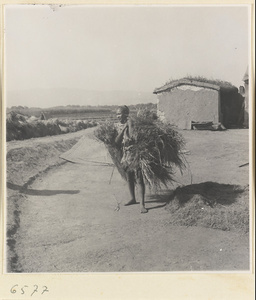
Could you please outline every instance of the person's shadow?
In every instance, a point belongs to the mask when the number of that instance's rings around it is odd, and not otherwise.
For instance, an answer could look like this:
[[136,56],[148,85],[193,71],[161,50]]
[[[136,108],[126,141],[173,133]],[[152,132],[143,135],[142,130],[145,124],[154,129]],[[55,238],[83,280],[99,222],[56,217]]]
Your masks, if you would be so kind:
[[37,196],[50,196],[60,194],[71,194],[69,195],[76,194],[77,194],[81,191],[79,190],[45,190],[47,189],[41,190],[29,189],[25,186],[22,186],[8,182],[7,183],[7,188],[13,190],[15,190],[23,194]]
[[173,190],[163,190],[155,194],[146,195],[149,200],[145,201],[145,203],[154,203],[158,204],[156,206],[148,207],[146,208],[149,210],[151,210],[161,208],[166,206],[170,201],[170,199],[173,193]]

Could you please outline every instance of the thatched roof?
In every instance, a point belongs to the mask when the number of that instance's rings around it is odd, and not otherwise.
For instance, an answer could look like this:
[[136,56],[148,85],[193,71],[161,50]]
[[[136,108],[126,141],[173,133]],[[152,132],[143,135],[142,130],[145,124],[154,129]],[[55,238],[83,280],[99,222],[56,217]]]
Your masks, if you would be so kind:
[[225,81],[215,80],[209,80],[203,77],[186,77],[178,80],[174,80],[167,83],[163,86],[159,88],[156,88],[153,93],[156,94],[169,91],[173,88],[183,85],[188,85],[205,88],[217,90],[218,91],[223,90],[227,91],[236,90],[238,89],[230,83]]

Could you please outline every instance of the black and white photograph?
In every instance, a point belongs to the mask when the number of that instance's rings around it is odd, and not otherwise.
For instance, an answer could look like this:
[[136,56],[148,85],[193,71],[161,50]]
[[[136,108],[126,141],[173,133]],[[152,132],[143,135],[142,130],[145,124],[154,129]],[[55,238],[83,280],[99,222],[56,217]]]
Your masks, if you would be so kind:
[[251,268],[251,212],[252,200],[250,196],[251,138],[252,65],[251,60],[251,5],[115,5],[13,4],[4,6],[4,68],[5,152],[6,164],[5,187],[5,240],[4,263],[5,273],[41,274],[62,273],[94,274],[98,273],[185,272],[249,272]]

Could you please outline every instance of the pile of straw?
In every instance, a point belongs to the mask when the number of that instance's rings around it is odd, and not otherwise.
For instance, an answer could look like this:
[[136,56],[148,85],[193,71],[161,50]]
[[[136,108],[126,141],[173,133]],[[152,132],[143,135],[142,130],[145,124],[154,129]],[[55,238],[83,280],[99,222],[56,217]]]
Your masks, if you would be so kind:
[[171,125],[162,123],[154,118],[145,117],[142,113],[139,117],[132,117],[133,129],[132,139],[128,151],[128,158],[125,162],[121,161],[123,153],[121,147],[115,144],[115,139],[118,133],[113,122],[107,122],[99,127],[95,132],[96,137],[100,140],[104,142],[111,156],[113,161],[120,173],[124,178],[127,171],[136,171],[140,168],[144,180],[150,187],[158,189],[163,185],[166,185],[174,180],[173,175],[173,171],[174,167],[178,167],[182,171],[185,166],[180,151],[184,145],[184,141],[182,137]]
[[21,140],[40,137],[57,135],[66,133],[70,132],[74,132],[88,128],[93,127],[97,125],[97,123],[93,121],[79,120],[60,120],[56,118],[47,120],[41,120],[33,116],[29,118],[27,116],[23,116],[12,111],[7,117],[6,122],[6,137],[7,141],[16,140]]

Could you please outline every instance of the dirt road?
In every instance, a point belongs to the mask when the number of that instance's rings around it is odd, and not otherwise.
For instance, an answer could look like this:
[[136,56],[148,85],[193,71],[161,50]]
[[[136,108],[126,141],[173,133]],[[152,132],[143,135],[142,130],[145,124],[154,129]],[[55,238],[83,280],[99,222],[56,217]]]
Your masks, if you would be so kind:
[[[110,183],[112,167],[93,166],[89,164],[79,164],[67,163],[51,170],[44,176],[38,177],[24,192],[25,196],[20,204],[19,228],[16,235],[17,272],[102,272],[159,271],[212,271],[249,270],[249,250],[248,235],[239,233],[196,227],[173,226],[168,223],[172,215],[164,208],[171,190],[156,195],[147,193],[146,206],[150,211],[146,214],[140,214],[139,205],[124,207],[123,203],[128,197],[125,183],[115,169]],[[183,176],[177,175],[177,182],[186,184],[210,181],[232,184],[246,185],[248,181],[248,168],[237,168],[241,164],[248,161],[248,152],[244,151],[244,146],[232,148],[237,142],[226,132],[201,132],[200,138],[197,131],[187,133],[187,149],[191,152],[188,158],[192,175],[187,171]],[[235,135],[244,142],[248,141],[248,134],[241,130]],[[227,150],[228,146],[232,151]]]

